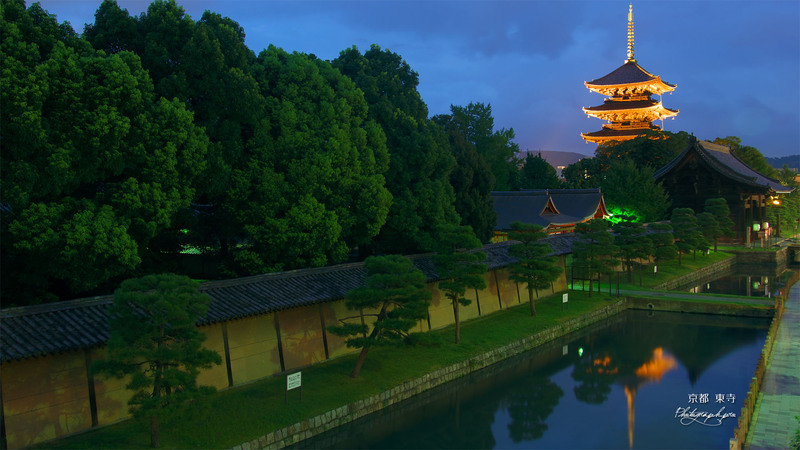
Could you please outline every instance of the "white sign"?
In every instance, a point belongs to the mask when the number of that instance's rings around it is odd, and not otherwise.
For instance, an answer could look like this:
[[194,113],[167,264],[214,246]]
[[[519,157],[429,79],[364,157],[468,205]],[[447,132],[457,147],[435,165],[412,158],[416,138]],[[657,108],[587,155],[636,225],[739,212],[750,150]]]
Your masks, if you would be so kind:
[[568,294],[566,293],[562,295],[562,303],[567,303],[568,301]]
[[301,372],[296,372],[298,373],[291,374],[287,376],[287,391],[290,390],[300,387],[301,387]]
[[657,265],[654,265],[654,273],[657,273],[657,269],[658,269]]
[[562,356],[567,355],[568,353],[568,345],[564,345],[562,348]]

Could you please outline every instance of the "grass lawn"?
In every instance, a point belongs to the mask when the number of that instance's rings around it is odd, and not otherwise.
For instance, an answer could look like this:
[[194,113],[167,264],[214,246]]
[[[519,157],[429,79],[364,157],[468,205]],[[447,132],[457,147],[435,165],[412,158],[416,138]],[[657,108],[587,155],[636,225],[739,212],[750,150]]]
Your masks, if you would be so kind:
[[[381,392],[403,382],[480,354],[490,349],[516,341],[569,319],[608,305],[609,296],[595,294],[591,299],[584,292],[570,292],[570,309],[561,312],[561,293],[537,301],[537,317],[531,317],[529,306],[525,303],[462,324],[461,345],[452,344],[454,331],[452,326],[430,333],[432,342],[414,347],[390,347],[373,349],[368,355],[360,377],[356,380],[349,377],[357,355],[350,355],[303,369],[303,400],[299,401],[299,391],[290,391],[289,405],[284,404],[285,377],[279,376],[218,392],[201,408],[169,423],[161,424],[162,448],[211,448],[230,447],[300,421]],[[147,448],[149,444],[149,426],[130,420],[59,440],[41,444],[41,448]]]
[[[570,291],[570,309],[561,312],[561,293],[537,301],[537,317],[531,317],[527,303],[462,323],[461,344],[452,344],[454,331],[452,326],[428,333],[430,342],[412,347],[388,347],[373,349],[368,355],[360,377],[356,380],[349,377],[357,355],[353,354],[303,369],[303,400],[299,401],[299,391],[291,390],[289,405],[284,403],[285,376],[277,376],[218,392],[192,411],[161,426],[162,448],[211,448],[232,447],[270,432],[386,390],[401,383],[526,337],[562,322],[608,305],[610,298],[607,284],[604,293],[594,292],[590,299],[588,292]],[[147,448],[149,444],[149,426],[131,419],[116,424],[40,445],[41,448]],[[731,256],[725,253],[719,252],[692,260],[690,254],[679,267],[676,262],[659,265],[659,274],[645,273],[646,286],[651,286]],[[637,274],[636,283],[630,289],[640,289]]]

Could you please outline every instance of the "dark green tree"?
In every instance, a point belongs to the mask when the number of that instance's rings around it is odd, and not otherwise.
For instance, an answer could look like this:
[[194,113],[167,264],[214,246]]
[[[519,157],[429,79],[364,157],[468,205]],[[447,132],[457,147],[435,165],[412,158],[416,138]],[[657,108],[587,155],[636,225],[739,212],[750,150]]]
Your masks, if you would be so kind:
[[525,189],[556,189],[562,187],[562,184],[558,177],[555,169],[538,154],[529,153],[525,159],[524,164],[520,172],[520,188]]
[[140,56],[155,85],[155,93],[167,99],[177,98],[193,112],[195,124],[203,127],[209,140],[203,183],[198,184],[194,203],[204,206],[205,215],[183,214],[181,223],[173,230],[172,239],[166,238],[162,242],[176,244],[177,229],[188,229],[187,241],[196,247],[216,249],[220,261],[228,259],[228,248],[242,240],[242,227],[228,211],[234,208],[226,202],[234,170],[247,165],[247,149],[260,119],[265,116],[265,101],[251,70],[256,55],[244,45],[244,31],[236,22],[208,11],[195,23],[174,0],[152,2],[145,14],[132,18],[112,0],[106,0],[97,11],[94,24],[86,27],[86,36],[96,48],[105,50],[130,49]]
[[221,363],[221,358],[216,352],[201,347],[206,336],[197,329],[196,322],[205,316],[210,297],[198,291],[199,285],[187,277],[168,274],[143,276],[142,278],[126,280],[115,293],[113,306],[109,310],[108,358],[93,364],[93,370],[112,377],[130,379],[125,388],[135,393],[128,403],[134,417],[150,421],[151,446],[160,447],[159,423],[180,409],[193,407],[200,396],[213,392],[214,387],[198,386],[196,382],[199,371]]
[[[341,325],[328,327],[329,331],[339,336],[346,337],[347,347],[362,348],[350,377],[357,378],[363,366],[368,351],[375,346],[396,345],[411,342],[409,332],[420,320],[425,318],[432,294],[425,289],[427,277],[406,257],[395,255],[367,257],[364,264],[367,274],[365,285],[348,292],[345,299],[347,308],[352,311],[360,311],[359,315],[340,319]],[[371,329],[364,321],[365,317],[372,317]],[[359,319],[358,324],[350,321],[354,319]]]
[[272,46],[258,56],[253,72],[266,98],[266,114],[259,123],[244,165],[233,170],[231,187],[226,194],[224,210],[238,225],[246,245],[234,252],[234,264],[249,273],[324,265],[342,262],[352,248],[370,243],[386,220],[392,197],[384,185],[384,174],[390,165],[384,135],[379,126],[367,117],[367,104],[353,82],[334,69],[330,63],[299,53],[290,54]]
[[736,233],[734,229],[735,225],[730,216],[730,211],[727,202],[724,198],[710,198],[705,200],[704,211],[710,213],[716,219],[718,231],[714,233],[714,236],[709,236],[709,238],[714,244],[714,251],[717,252],[717,242],[719,238],[724,236],[730,238],[734,237]]
[[642,169],[648,167],[653,170],[657,170],[678,156],[689,144],[689,133],[683,131],[675,133],[659,130],[657,131],[650,131],[634,139],[622,142],[614,142],[604,145],[598,146],[595,154],[603,170],[609,168],[614,162],[626,159],[632,160],[637,168]]
[[781,169],[778,170],[778,174],[777,178],[780,183],[785,186],[794,187],[798,185],[797,179],[798,175],[798,171],[791,168],[786,164],[784,164]]
[[670,223],[673,229],[673,234],[678,252],[678,262],[681,263],[681,255],[692,251],[695,259],[697,249],[703,246],[705,240],[694,212],[691,208],[675,208],[672,212]]
[[575,238],[572,249],[573,253],[573,264],[578,268],[579,272],[585,274],[589,279],[589,295],[592,295],[594,278],[603,275],[612,273],[619,261],[614,257],[620,251],[614,243],[614,239],[609,230],[608,221],[598,218],[577,224],[575,231]]
[[[653,251],[653,245],[647,234],[647,230],[642,223],[635,221],[635,218],[631,216],[623,216],[622,220],[612,225],[612,230],[616,233],[614,237],[614,243],[619,249],[619,256],[624,260],[629,283],[632,281],[633,261],[635,259],[639,260],[648,258]],[[641,262],[640,265],[640,279],[641,277]]]
[[333,66],[355,82],[362,91],[369,107],[369,117],[383,128],[390,157],[385,186],[392,195],[393,199],[386,222],[375,240],[372,250],[388,253],[409,253],[432,250],[438,238],[437,229],[441,224],[459,224],[461,221],[454,207],[455,195],[449,179],[456,160],[449,150],[448,139],[443,129],[428,119],[428,111],[417,90],[418,76],[399,55],[374,45],[362,55],[356,47],[342,51],[337,59],[332,61]]
[[516,157],[520,147],[512,141],[515,137],[514,129],[505,129],[495,130],[491,105],[478,102],[470,102],[466,107],[451,105],[450,119],[452,123],[470,143],[474,145],[477,151],[488,164],[495,178],[495,184],[492,190],[505,191],[519,189],[519,179],[518,161]]
[[[136,55],[125,51],[110,56],[86,46],[72,47],[72,38],[35,4],[28,11],[16,9],[16,1],[3,6],[3,39],[0,49],[4,69],[0,78],[0,125],[4,133],[1,159],[3,202],[9,207],[2,220],[3,301],[18,304],[87,294],[110,285],[140,269],[141,264],[158,254],[155,238],[173,226],[178,213],[188,208],[195,193],[196,181],[204,168],[208,142],[201,128],[194,126],[192,115],[179,101],[158,99],[147,72]],[[23,30],[35,41],[26,43]],[[41,46],[36,42],[47,42],[53,45]]]
[[461,218],[461,224],[472,227],[477,237],[484,243],[488,243],[492,235],[497,219],[493,201],[490,196],[495,182],[494,176],[484,158],[478,154],[474,147],[461,133],[461,129],[455,126],[450,115],[436,115],[432,120],[443,127],[448,135],[451,151],[456,161],[456,165],[450,176],[450,182],[455,193],[455,210]]
[[538,297],[538,290],[553,286],[552,282],[556,280],[563,270],[555,264],[555,258],[547,256],[552,253],[552,249],[547,243],[539,242],[548,235],[540,225],[523,223],[515,220],[510,225],[511,229],[508,234],[510,240],[520,242],[509,247],[509,254],[518,261],[510,265],[510,279],[518,283],[524,283],[528,292],[529,302],[532,316],[536,316],[535,299],[533,293]]
[[715,253],[717,250],[717,241],[720,236],[722,236],[722,230],[718,221],[712,213],[708,212],[703,212],[697,215],[698,224],[704,238],[702,246],[708,248],[708,243],[713,242]]
[[487,265],[481,262],[486,259],[486,254],[475,250],[481,248],[481,244],[469,226],[443,225],[440,233],[441,239],[437,244],[437,253],[433,257],[437,273],[440,279],[439,288],[452,303],[455,322],[455,343],[460,344],[460,322],[459,305],[468,306],[472,301],[464,297],[467,289],[483,289],[487,286],[483,275],[487,272]]
[[562,176],[564,180],[565,187],[571,189],[583,189],[600,187],[602,179],[601,165],[599,159],[595,158],[584,158],[577,162],[569,165],[562,171]]
[[623,214],[636,216],[641,222],[652,222],[665,219],[670,203],[667,193],[662,184],[653,178],[653,170],[648,166],[639,169],[632,160],[626,159],[617,162],[613,162],[605,173],[601,182],[601,188],[606,204],[613,210],[620,210]]
[[647,227],[650,232],[647,237],[652,241],[653,256],[656,264],[673,259],[679,255],[675,245],[672,226],[666,223],[650,223]]

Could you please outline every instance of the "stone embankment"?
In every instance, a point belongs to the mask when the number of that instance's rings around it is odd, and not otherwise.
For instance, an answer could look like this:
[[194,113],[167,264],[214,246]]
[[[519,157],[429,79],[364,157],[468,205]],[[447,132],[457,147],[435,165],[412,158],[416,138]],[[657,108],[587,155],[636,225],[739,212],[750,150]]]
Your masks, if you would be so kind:
[[563,323],[520,340],[473,357],[466,361],[451,365],[362,400],[335,409],[270,433],[234,448],[235,450],[278,449],[286,447],[392,405],[443,384],[482,369],[495,363],[524,352],[571,332],[604,319],[611,317],[628,308],[627,300],[619,299],[613,303],[585,315],[571,319]]

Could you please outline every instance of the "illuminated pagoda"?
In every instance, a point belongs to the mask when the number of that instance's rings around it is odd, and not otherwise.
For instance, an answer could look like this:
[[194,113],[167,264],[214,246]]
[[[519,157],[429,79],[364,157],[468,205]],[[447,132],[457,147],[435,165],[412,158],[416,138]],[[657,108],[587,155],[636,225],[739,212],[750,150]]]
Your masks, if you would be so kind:
[[[628,24],[627,58],[624,64],[609,74],[585,84],[588,89],[608,97],[602,105],[582,109],[589,116],[608,121],[600,131],[580,134],[586,141],[603,144],[613,141],[624,141],[632,139],[650,130],[660,130],[660,127],[651,122],[676,116],[679,111],[663,107],[660,97],[662,93],[673,91],[677,86],[663,82],[660,77],[651,74],[638,65],[634,57],[633,15],[631,3],[629,7]],[[652,95],[658,95],[660,100],[652,99]]]

